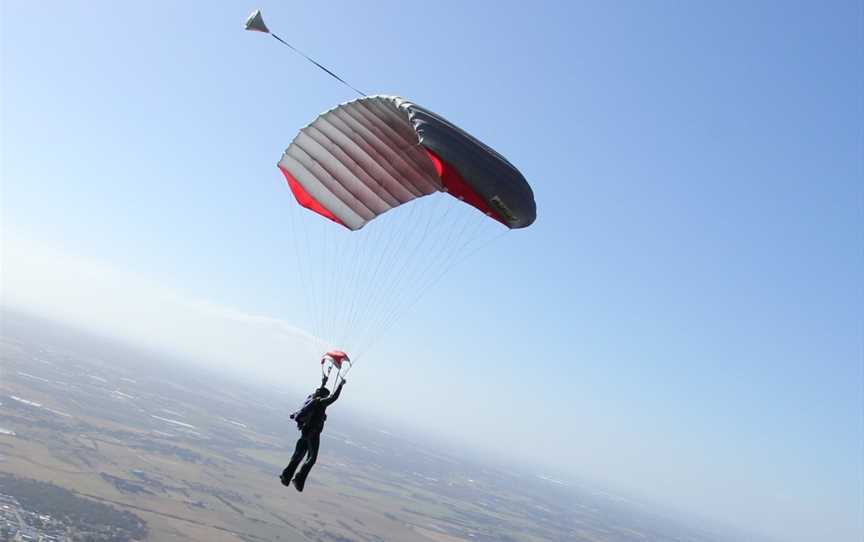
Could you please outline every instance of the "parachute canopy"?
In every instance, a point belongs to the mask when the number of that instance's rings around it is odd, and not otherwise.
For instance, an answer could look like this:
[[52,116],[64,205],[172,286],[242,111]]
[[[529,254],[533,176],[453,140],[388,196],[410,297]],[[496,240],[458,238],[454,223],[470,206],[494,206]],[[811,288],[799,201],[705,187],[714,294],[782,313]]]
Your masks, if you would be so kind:
[[[322,114],[295,137],[278,164],[298,202],[303,206],[351,230],[357,230],[387,211],[421,197],[438,192],[446,192],[512,229],[529,226],[536,219],[536,207],[532,189],[520,172],[501,155],[440,116],[400,97],[379,95],[361,98],[338,106]],[[257,11],[247,23],[247,27],[259,25],[267,31]]]
[[[326,111],[294,137],[278,164],[299,205],[288,205],[296,266],[289,275],[298,308],[304,302],[308,319],[303,327],[319,338],[324,350],[339,347],[323,356],[321,368],[325,378],[336,372],[336,381],[372,348],[454,266],[511,230],[530,226],[537,217],[533,191],[521,173],[501,155],[441,117],[400,97],[379,95],[356,99]],[[343,351],[349,348],[353,355],[350,361]],[[443,192],[452,196],[423,197]]]

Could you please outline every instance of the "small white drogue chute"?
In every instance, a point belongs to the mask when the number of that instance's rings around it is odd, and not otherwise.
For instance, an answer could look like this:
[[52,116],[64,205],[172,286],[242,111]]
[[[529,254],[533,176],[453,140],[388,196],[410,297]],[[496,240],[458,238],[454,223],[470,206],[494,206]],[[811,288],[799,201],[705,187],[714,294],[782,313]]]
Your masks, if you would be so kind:
[[245,23],[245,29],[248,31],[254,31],[266,33],[270,34],[270,32],[263,20],[263,17],[260,9],[259,9],[250,14]]

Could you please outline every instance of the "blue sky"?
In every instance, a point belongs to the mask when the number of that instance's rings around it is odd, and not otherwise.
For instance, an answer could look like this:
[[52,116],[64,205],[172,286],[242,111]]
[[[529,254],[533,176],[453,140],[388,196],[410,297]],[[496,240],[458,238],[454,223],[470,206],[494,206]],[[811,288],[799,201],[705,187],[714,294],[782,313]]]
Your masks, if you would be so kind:
[[[509,158],[534,185],[539,220],[528,230],[509,233],[448,276],[352,376],[357,404],[506,457],[535,460],[537,440],[547,443],[546,464],[750,529],[796,540],[861,539],[864,432],[862,424],[862,271],[862,113],[864,43],[861,2],[668,2],[539,2],[337,3],[265,2],[257,4],[4,2],[0,8],[2,51],[2,209],[6,275],[32,276],[10,246],[44,247],[59,260],[97,262],[131,284],[140,279],[186,298],[297,324],[296,270],[287,207],[294,204],[274,163],[299,128],[352,94],[269,38],[242,32],[242,20],[257,6],[275,31],[367,92],[401,94],[453,120]],[[71,297],[52,295],[50,307],[74,320]],[[135,319],[135,288],[117,286],[130,319]],[[470,405],[472,420],[455,420],[455,405]],[[62,283],[62,269],[31,288]],[[3,295],[11,300],[20,284],[7,278]]]

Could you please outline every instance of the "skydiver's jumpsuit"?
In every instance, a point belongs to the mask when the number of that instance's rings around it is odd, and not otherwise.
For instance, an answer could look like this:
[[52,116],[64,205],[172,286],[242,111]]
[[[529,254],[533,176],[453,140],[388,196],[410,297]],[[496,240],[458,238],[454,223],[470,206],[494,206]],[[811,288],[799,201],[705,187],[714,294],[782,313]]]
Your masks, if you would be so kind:
[[307,456],[295,479],[299,489],[303,488],[306,479],[317,459],[321,433],[326,419],[326,408],[338,399],[343,385],[340,384],[331,396],[324,398],[315,398],[311,407],[311,412],[308,420],[301,430],[301,436],[297,441],[294,453],[289,463],[283,471],[282,476],[283,480],[290,480],[305,454]]

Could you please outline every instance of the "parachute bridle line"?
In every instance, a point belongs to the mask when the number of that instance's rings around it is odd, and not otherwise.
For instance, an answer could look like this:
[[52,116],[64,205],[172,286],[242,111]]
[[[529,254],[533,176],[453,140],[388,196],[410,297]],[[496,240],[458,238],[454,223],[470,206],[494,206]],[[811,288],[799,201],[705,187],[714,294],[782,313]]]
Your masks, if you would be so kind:
[[367,97],[367,95],[353,86],[338,75],[315,60],[290,44],[274,33],[270,32],[270,35],[284,45],[290,48],[291,50],[300,55],[308,61],[344,85],[349,88],[362,97]]

